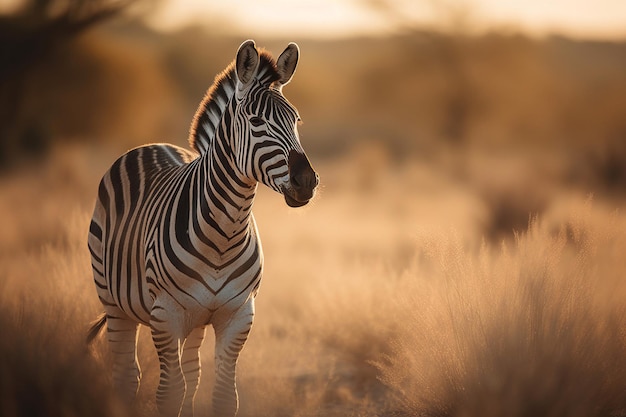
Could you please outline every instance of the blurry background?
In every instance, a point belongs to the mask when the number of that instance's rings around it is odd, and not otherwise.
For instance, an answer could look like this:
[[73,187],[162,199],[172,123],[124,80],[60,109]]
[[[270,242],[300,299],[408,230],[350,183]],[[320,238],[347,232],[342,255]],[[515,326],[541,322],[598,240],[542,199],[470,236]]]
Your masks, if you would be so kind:
[[[238,1],[222,5],[206,1],[76,0],[1,0],[0,40],[2,47],[0,78],[0,167],[5,173],[31,161],[44,161],[60,146],[81,146],[91,149],[105,148],[116,154],[143,143],[167,141],[186,147],[188,126],[199,102],[216,74],[232,60],[236,49],[243,39],[251,38],[278,54],[289,40],[298,42],[303,52],[298,76],[286,92],[304,116],[303,143],[315,162],[336,161],[356,154],[362,165],[346,171],[370,187],[378,169],[389,175],[391,167],[416,166],[470,190],[485,206],[484,233],[499,236],[527,223],[528,212],[539,213],[549,205],[557,187],[610,197],[621,197],[626,189],[626,45],[626,7],[617,0],[562,2],[428,0],[423,2],[396,0],[267,2]],[[325,178],[329,187],[336,178]]]
[[[358,306],[398,295],[387,277],[411,294],[417,290],[402,279],[420,284],[447,275],[434,266],[447,263],[444,253],[469,268],[481,247],[491,253],[514,243],[536,217],[544,233],[529,239],[540,248],[559,235],[579,245],[582,237],[625,230],[620,210],[626,196],[626,4],[620,0],[537,1],[453,0],[286,0],[213,2],[197,0],[0,0],[0,288],[4,320],[0,324],[17,344],[2,346],[8,371],[0,375],[5,398],[4,415],[20,415],[20,399],[33,396],[32,380],[40,380],[40,372],[62,376],[77,354],[101,376],[106,354],[94,365],[82,351],[82,334],[99,309],[91,281],[86,232],[100,177],[117,156],[132,147],[151,142],[168,142],[185,147],[192,116],[214,77],[231,62],[241,41],[251,38],[277,55],[293,40],[303,51],[296,76],[284,92],[303,117],[301,140],[323,183],[316,201],[302,210],[288,210],[279,196],[261,188],[254,208],[266,251],[266,275],[258,306],[258,320],[246,353],[260,361],[244,360],[244,390],[260,415],[330,415],[329,404],[366,404],[375,414],[401,403],[405,410],[424,410],[426,400],[407,400],[393,388],[412,386],[393,369],[414,369],[392,359],[404,355],[405,334],[439,335],[432,327],[397,328],[414,299],[366,316],[379,323],[363,329]],[[614,254],[613,274],[624,275],[623,248],[610,240],[606,247],[575,246],[574,252]],[[453,236],[462,253],[432,250],[432,235]],[[57,361],[43,361],[30,346],[66,345]],[[421,375],[415,391],[438,389],[423,364],[411,362]],[[286,370],[271,382],[275,396],[252,389],[278,368]],[[149,399],[157,376],[149,361],[145,397]],[[79,390],[84,378],[94,378],[86,364],[74,377]],[[39,396],[51,395],[50,405],[59,403],[44,380]],[[503,270],[502,280],[518,270],[515,262]],[[276,408],[277,398],[302,407]],[[210,340],[205,347],[206,367],[211,367]],[[450,299],[444,295],[431,312],[440,310]],[[624,294],[624,285],[610,281],[615,293]],[[438,415],[455,414],[438,403]],[[12,369],[24,376],[23,385],[15,381]],[[611,328],[609,341],[624,332]],[[621,339],[611,349],[624,353]],[[53,363],[42,372],[40,362]],[[585,221],[571,222],[572,213]],[[584,413],[597,410],[595,401]]]

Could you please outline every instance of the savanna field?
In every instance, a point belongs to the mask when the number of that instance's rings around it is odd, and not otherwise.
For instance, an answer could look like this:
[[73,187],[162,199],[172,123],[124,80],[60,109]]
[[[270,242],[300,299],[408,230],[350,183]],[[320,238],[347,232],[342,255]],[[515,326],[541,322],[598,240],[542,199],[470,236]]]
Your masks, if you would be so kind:
[[[626,416],[626,177],[626,45],[492,34],[476,38],[418,32],[397,38],[335,42],[299,41],[303,57],[293,82],[284,91],[302,114],[301,140],[322,180],[315,201],[301,209],[289,209],[281,196],[261,187],[253,207],[265,253],[265,267],[253,329],[238,364],[241,416],[481,416]],[[136,408],[127,408],[112,393],[109,352],[104,337],[88,349],[84,341],[89,324],[102,309],[95,292],[86,240],[99,178],[124,150],[143,143],[167,141],[185,147],[187,129],[196,106],[214,76],[230,62],[241,39],[224,39],[188,30],[165,37],[137,27],[110,27],[97,30],[55,52],[58,59],[44,73],[30,72],[20,118],[2,146],[0,185],[0,416],[155,416],[154,394],[158,380],[158,361],[147,329],[141,328],[138,348],[143,377]],[[202,350],[203,374],[196,402],[198,415],[209,415],[214,343],[209,331]],[[197,57],[190,47],[199,41],[215,45],[210,55]],[[281,51],[285,42],[267,42],[270,51]],[[43,150],[32,156],[33,143]]]

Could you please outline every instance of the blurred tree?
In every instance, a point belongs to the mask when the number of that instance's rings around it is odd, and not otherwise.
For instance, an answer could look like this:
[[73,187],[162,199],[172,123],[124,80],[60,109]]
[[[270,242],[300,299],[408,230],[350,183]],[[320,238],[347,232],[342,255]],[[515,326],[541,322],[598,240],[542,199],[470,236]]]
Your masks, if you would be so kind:
[[31,155],[44,152],[49,143],[44,127],[40,126],[36,116],[29,114],[23,95],[31,76],[39,71],[45,71],[54,60],[55,52],[68,44],[86,30],[106,20],[118,15],[131,4],[133,0],[24,0],[16,11],[7,15],[0,15],[0,127],[0,168],[5,168],[20,155]]

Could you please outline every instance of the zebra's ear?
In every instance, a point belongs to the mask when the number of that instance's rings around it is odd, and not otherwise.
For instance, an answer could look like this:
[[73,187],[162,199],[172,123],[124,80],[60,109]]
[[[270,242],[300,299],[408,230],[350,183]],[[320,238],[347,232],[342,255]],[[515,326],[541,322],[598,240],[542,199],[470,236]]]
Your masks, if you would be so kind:
[[295,43],[290,43],[287,47],[279,57],[277,61],[277,69],[280,76],[279,82],[282,86],[290,82],[296,69],[299,58],[300,51],[298,45]]
[[253,40],[244,41],[239,48],[236,57],[236,73],[239,80],[244,86],[252,80],[256,73],[259,63],[259,55]]

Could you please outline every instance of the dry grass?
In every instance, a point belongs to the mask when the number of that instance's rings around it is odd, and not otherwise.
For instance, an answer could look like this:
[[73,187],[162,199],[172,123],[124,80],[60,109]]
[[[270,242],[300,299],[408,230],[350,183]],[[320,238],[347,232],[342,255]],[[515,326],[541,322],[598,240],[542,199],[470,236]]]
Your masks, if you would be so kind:
[[[317,201],[302,210],[288,210],[279,196],[262,189],[254,206],[266,254],[266,273],[259,298],[255,326],[240,362],[241,416],[601,416],[620,415],[626,408],[626,346],[624,337],[626,218],[601,200],[590,202],[562,188],[548,200],[542,214],[523,231],[502,240],[483,239],[491,213],[479,188],[438,172],[426,164],[396,165],[379,150],[364,150],[350,159],[318,166],[325,185]],[[0,211],[4,229],[0,237],[0,413],[4,416],[149,415],[155,412],[153,397],[159,368],[146,331],[140,333],[140,357],[144,378],[137,411],[122,408],[111,392],[106,344],[100,340],[89,354],[83,343],[86,327],[100,309],[92,284],[85,238],[97,178],[107,162],[99,150],[65,150],[40,167],[1,180]],[[209,336],[203,348],[204,374],[200,389],[198,411],[209,414],[213,342]]]
[[399,337],[392,344],[392,354],[379,364],[383,382],[393,390],[403,415],[462,416],[591,416],[611,415],[626,406],[624,397],[626,369],[624,335],[622,324],[624,312],[623,258],[620,254],[624,247],[624,220],[616,218],[601,225],[591,224],[597,213],[588,208],[583,215],[565,223],[560,230],[536,221],[509,246],[498,249],[484,247],[474,254],[464,249],[454,240],[439,239],[425,246],[426,257],[435,264],[424,271],[423,262],[409,275],[422,283],[410,286],[401,302],[405,317]]
[[[626,43],[572,41],[556,37],[540,40],[518,35],[495,34],[473,37],[419,31],[392,38],[299,42],[304,54],[296,78],[285,91],[306,119],[299,132],[322,179],[322,192],[309,207],[289,211],[280,197],[263,188],[254,207],[265,249],[266,269],[253,330],[240,362],[241,416],[626,416],[626,356],[623,326],[626,291],[626,216],[614,209],[624,204],[625,167]],[[119,24],[93,32],[61,52],[60,58],[36,71],[22,90],[17,142],[45,146],[47,158],[32,166],[22,165],[16,143],[1,146],[0,213],[0,416],[154,415],[158,365],[148,332],[140,332],[140,360],[144,376],[136,409],[124,409],[111,393],[109,359],[103,339],[88,353],[83,342],[87,326],[100,310],[93,286],[86,243],[87,227],[100,175],[125,147],[153,140],[183,144],[190,117],[215,73],[227,65],[240,41],[195,29],[163,35],[133,24]],[[209,414],[213,341],[209,335],[203,348],[204,373],[198,398],[200,415]],[[276,52],[287,42],[257,40]],[[76,142],[89,143],[90,148],[72,147]],[[197,45],[208,45],[199,56]]]

